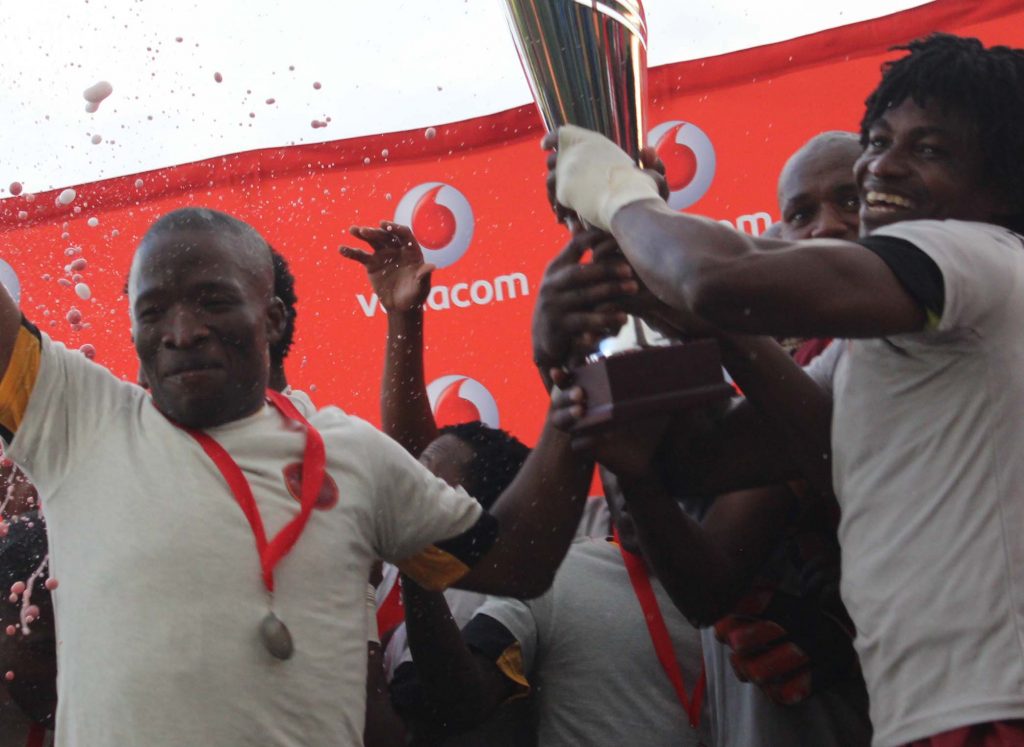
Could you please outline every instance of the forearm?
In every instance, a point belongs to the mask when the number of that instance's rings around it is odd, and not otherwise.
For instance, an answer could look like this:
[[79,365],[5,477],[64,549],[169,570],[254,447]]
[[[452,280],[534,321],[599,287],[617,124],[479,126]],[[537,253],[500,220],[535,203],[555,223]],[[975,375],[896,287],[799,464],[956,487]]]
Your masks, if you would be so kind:
[[783,435],[753,404],[744,399],[736,399],[723,410],[703,408],[677,414],[663,442],[658,461],[661,475],[669,492],[678,495],[714,495],[783,482],[800,476],[800,470],[786,449]]
[[383,651],[380,643],[370,642],[368,646],[368,665],[366,715],[364,731],[364,747],[397,747],[405,744],[406,735],[403,723],[392,705],[383,666]]
[[697,626],[710,625],[733,608],[782,536],[793,506],[793,496],[783,489],[771,488],[719,496],[709,509],[704,521],[700,523],[686,513],[677,501],[667,493],[659,480],[647,477],[619,478],[645,557],[678,609]]
[[537,596],[548,588],[575,535],[586,499],[593,471],[593,461],[573,453],[568,436],[555,428],[548,422],[536,446],[515,479],[490,509],[497,519],[500,533],[495,545],[457,585],[490,594],[527,598]]
[[726,335],[719,339],[724,364],[746,397],[785,438],[786,448],[804,477],[821,494],[831,493],[831,427],[832,399],[828,392],[824,390],[795,363],[789,354],[770,338]]
[[384,432],[396,440],[417,458],[425,447],[437,437],[437,429],[427,396],[423,357],[423,309],[404,312],[393,312],[388,315],[388,333],[381,396],[382,423]]
[[699,523],[684,512],[678,502],[668,495],[658,481],[653,479],[620,477],[619,483],[627,502],[646,560],[678,609],[695,625],[704,626],[711,624],[727,611],[742,590],[743,584],[737,564],[717,547]]
[[483,661],[467,647],[443,594],[425,590],[408,577],[402,577],[402,590],[407,635],[427,713],[422,715],[436,726],[444,728],[472,726],[485,720],[503,699],[504,683],[499,673],[486,670]]

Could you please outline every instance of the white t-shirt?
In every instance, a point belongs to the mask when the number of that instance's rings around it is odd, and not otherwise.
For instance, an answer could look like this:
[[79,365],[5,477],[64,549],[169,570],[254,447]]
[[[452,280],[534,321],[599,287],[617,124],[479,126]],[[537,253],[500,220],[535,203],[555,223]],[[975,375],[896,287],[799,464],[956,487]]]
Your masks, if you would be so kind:
[[[239,745],[362,745],[367,647],[365,592],[371,562],[378,556],[398,563],[428,584],[457,577],[460,559],[428,544],[477,530],[486,522],[476,501],[433,476],[395,443],[363,421],[328,407],[309,418],[325,440],[329,481],[338,487],[335,506],[314,511],[296,546],[276,567],[274,608],[294,637],[295,655],[288,661],[275,660],[263,647],[257,630],[269,607],[251,529],[217,469],[193,439],[161,416],[144,390],[121,381],[102,368],[23,326],[8,372],[0,384],[0,427],[16,434],[7,454],[25,468],[45,499],[53,575],[61,581],[54,598],[58,634],[59,698],[56,732],[61,746],[148,745]],[[299,510],[281,472],[288,463],[300,462],[305,437],[274,409],[266,406],[254,415],[206,431],[234,457],[250,484],[270,538]]]
[[[492,652],[507,676],[517,682],[529,681],[537,717],[539,747],[619,747],[626,745],[696,747],[707,732],[704,716],[699,731],[692,729],[673,688],[656,655],[645,620],[617,545],[602,539],[581,539],[573,543],[548,592],[528,602],[493,596],[476,612],[498,621],[511,635],[509,648]],[[661,585],[652,578],[652,586],[681,667],[686,692],[691,695],[703,666],[699,633],[674,606]],[[467,643],[483,652],[493,644],[474,640],[473,621],[465,630]]]
[[952,221],[916,221],[894,225],[871,234],[906,239],[935,260],[944,281],[945,303],[939,323],[927,331],[878,339],[837,342],[807,369],[835,395],[832,433],[834,486],[841,505],[842,596],[857,627],[856,645],[867,682],[877,746],[897,745],[973,723],[1024,718],[1024,244],[1019,236],[993,225]]

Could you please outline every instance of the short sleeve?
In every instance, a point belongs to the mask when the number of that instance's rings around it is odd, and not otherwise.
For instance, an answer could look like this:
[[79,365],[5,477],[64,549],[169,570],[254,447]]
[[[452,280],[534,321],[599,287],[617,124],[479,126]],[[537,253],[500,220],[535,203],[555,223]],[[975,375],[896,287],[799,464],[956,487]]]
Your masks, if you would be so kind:
[[832,394],[834,374],[846,343],[842,340],[835,340],[808,365],[804,367],[805,373],[820,387]]
[[[0,383],[0,425],[8,456],[26,471],[44,496],[52,496],[76,463],[88,453],[115,412],[130,398],[135,387],[114,377],[107,369],[92,362],[79,352],[70,350],[40,333],[29,322],[23,322],[9,365]],[[140,389],[136,395],[144,396]]]
[[941,221],[928,220],[899,223],[874,231],[872,237],[885,236],[905,240],[932,259],[942,275],[944,299],[941,315],[932,325],[940,331],[963,329],[981,331],[991,320],[1004,318],[1007,300],[1021,284],[1021,277],[1024,272],[1024,243],[1020,237],[1005,228],[988,224],[949,220]]
[[494,662],[506,677],[521,687],[524,693],[530,689],[529,679],[536,665],[539,640],[550,616],[552,600],[552,590],[528,602],[505,597],[489,597],[462,631],[468,647]]
[[398,444],[368,424],[362,423],[363,428],[358,437],[374,470],[374,522],[376,551],[380,557],[394,564],[427,589],[443,590],[465,575],[480,558],[489,551],[497,537],[497,521],[484,511],[479,503],[460,488],[453,488],[430,472]]

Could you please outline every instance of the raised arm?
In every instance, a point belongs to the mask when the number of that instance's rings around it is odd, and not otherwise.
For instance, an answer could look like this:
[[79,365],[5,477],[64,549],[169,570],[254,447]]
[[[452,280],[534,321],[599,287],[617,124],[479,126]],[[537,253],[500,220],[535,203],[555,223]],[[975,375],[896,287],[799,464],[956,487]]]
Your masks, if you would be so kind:
[[342,255],[364,266],[380,303],[387,313],[387,342],[381,394],[382,429],[417,457],[429,443],[437,437],[437,429],[427,396],[423,360],[423,307],[430,290],[430,276],[435,266],[424,262],[421,249],[410,228],[383,220],[379,227],[351,227],[350,234],[370,245],[373,254],[345,246],[339,248]]
[[565,127],[545,139],[546,146],[559,148],[550,158],[549,190],[560,208],[574,210],[591,225],[611,231],[642,281],[670,307],[689,309],[727,332],[799,336],[874,337],[923,329],[927,315],[881,258],[858,244],[840,240],[782,241],[753,238],[709,219],[675,213],[659,197],[655,181],[638,169],[621,150],[601,135],[574,127]]
[[514,683],[504,676],[494,662],[472,651],[465,641],[442,594],[424,590],[408,577],[403,577],[402,595],[406,608],[406,626],[413,662],[401,665],[396,672],[393,687],[393,697],[401,713],[416,724],[416,730],[447,733],[464,730],[484,722],[500,704],[516,693]]

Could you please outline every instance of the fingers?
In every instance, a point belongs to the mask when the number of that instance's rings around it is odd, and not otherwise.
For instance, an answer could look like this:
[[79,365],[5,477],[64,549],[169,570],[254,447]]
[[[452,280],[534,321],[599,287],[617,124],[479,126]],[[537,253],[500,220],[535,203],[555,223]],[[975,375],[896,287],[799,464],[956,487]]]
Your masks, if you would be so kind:
[[654,148],[648,146],[641,149],[640,154],[640,160],[642,165],[645,170],[652,170],[661,175],[664,176],[666,172],[665,166]]
[[430,263],[425,263],[418,268],[415,274],[415,280],[421,280],[428,276],[437,269],[435,264]]
[[[585,394],[582,388],[578,386],[570,386],[564,389],[556,384],[551,393],[551,420],[553,425],[560,430],[567,432],[573,428],[578,420],[584,416],[586,409],[586,401]],[[560,371],[560,369],[552,369],[552,379],[556,379],[555,371]],[[563,378],[563,382],[567,380]]]
[[354,261],[366,266],[372,259],[372,255],[361,250],[345,246],[341,246],[339,249],[339,253],[346,258]]
[[382,220],[380,223],[380,229],[386,232],[392,237],[392,241],[400,241],[403,245],[418,244],[410,227],[402,224],[391,221]]
[[549,269],[578,263],[586,252],[589,249],[605,235],[602,231],[595,229],[589,229],[574,235],[561,251],[555,257],[549,265]]

